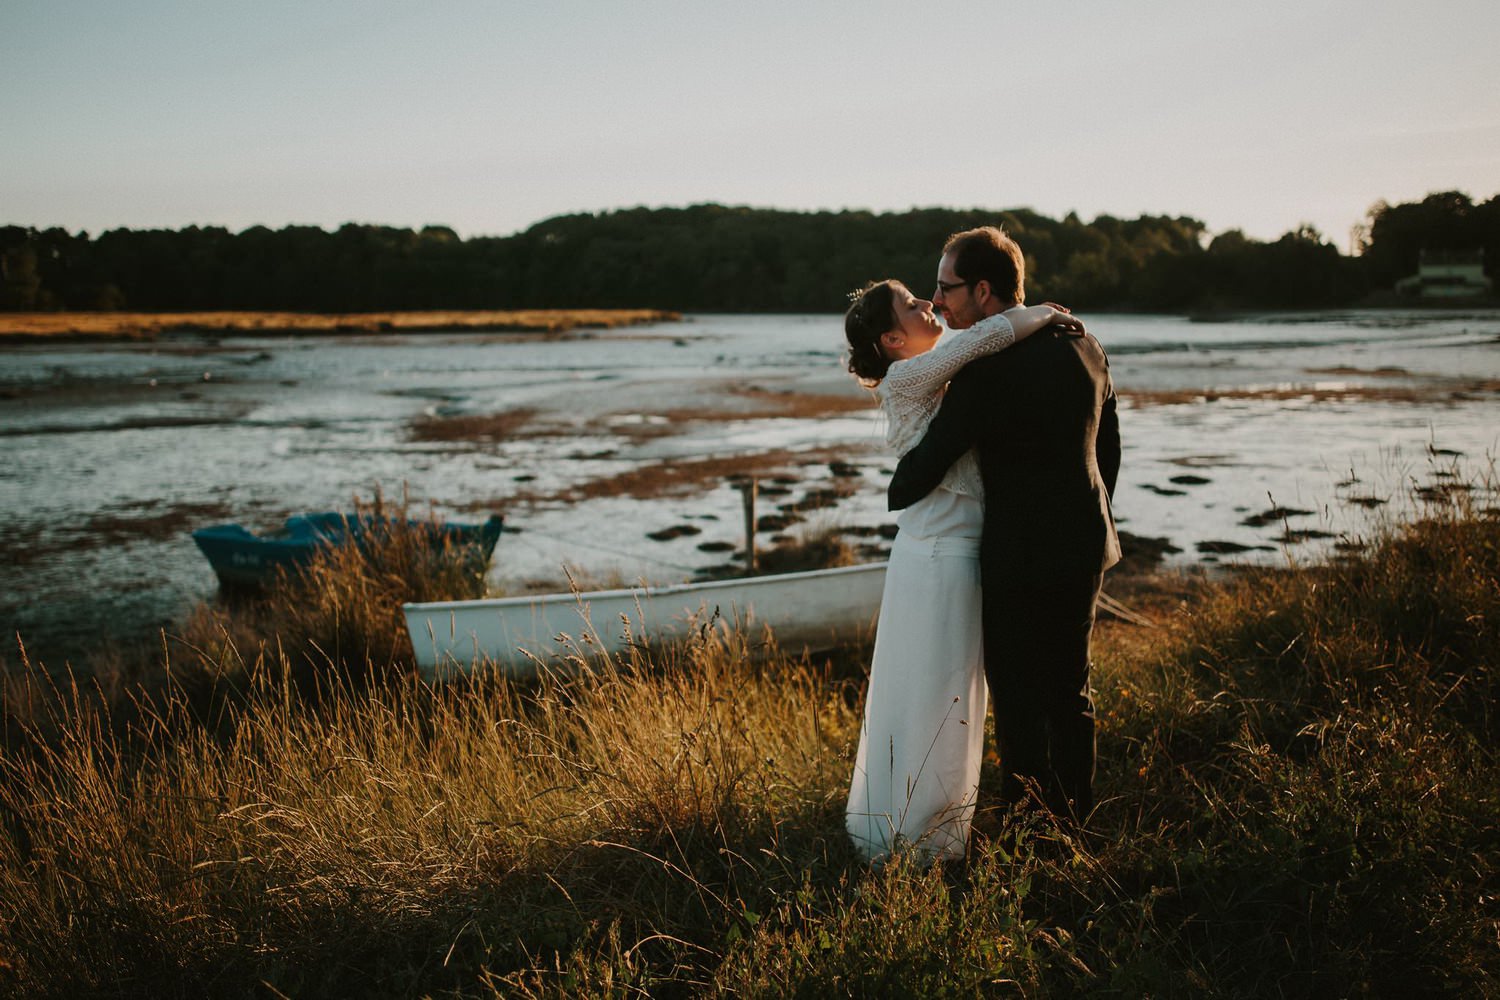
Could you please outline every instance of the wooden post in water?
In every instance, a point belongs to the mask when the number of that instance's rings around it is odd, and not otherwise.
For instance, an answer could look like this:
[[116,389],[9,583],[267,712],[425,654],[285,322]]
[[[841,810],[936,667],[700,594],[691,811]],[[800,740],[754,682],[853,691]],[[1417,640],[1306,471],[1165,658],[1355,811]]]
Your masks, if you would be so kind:
[[745,519],[745,533],[746,539],[745,548],[748,574],[753,574],[757,569],[756,554],[756,514],[755,509],[758,490],[758,482],[754,477],[736,485],[742,494]]

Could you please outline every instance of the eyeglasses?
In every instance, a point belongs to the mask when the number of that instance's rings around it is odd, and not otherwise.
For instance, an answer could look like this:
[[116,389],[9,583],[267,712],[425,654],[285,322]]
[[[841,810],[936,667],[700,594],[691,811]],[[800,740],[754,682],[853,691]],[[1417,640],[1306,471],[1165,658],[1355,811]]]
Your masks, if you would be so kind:
[[946,282],[939,280],[937,286],[940,292],[945,295],[958,288],[971,286],[975,282],[969,281]]

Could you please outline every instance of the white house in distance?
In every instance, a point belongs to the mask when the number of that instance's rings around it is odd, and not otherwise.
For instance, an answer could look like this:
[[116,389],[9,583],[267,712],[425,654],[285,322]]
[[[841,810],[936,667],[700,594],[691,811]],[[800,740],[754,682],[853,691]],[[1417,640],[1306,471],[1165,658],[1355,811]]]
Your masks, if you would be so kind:
[[1487,296],[1491,292],[1492,282],[1485,276],[1483,250],[1461,251],[1422,250],[1419,255],[1419,265],[1417,274],[1399,280],[1394,287],[1398,293],[1426,298],[1470,298]]

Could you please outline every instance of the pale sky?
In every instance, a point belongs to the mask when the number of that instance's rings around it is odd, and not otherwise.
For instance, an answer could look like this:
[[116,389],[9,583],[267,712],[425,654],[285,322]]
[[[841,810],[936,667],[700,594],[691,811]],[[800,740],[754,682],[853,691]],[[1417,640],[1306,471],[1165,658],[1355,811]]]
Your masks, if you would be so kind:
[[1410,201],[1436,190],[1462,189],[1479,201],[1500,192],[1500,2],[1493,0],[1230,2],[1215,0],[934,0],[933,4],[690,0],[338,2],[262,0],[0,0],[0,222],[79,229],[310,224],[450,225],[464,236],[510,234],[557,213],[706,202],[792,209],[1031,208],[1048,215],[1187,215],[1266,240],[1308,221],[1342,248],[1373,201]]

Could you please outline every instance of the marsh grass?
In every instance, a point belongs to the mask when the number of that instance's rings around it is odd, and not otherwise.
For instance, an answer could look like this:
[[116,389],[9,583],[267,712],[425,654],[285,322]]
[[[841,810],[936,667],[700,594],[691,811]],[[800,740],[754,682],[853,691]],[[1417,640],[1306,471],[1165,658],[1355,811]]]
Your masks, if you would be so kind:
[[834,705],[808,666],[773,679],[745,667],[746,649],[711,632],[699,645],[654,658],[661,671],[626,671],[606,662],[568,681],[552,676],[525,687],[494,679],[433,689],[411,679],[363,690],[334,685],[309,706],[299,689],[260,672],[227,735],[216,738],[173,717],[188,705],[169,693],[145,719],[128,755],[108,727],[78,716],[60,745],[5,761],[4,912],[26,912],[6,927],[4,960],[15,983],[46,992],[122,987],[141,996],[239,991],[265,979],[287,994],[362,995],[472,986],[480,968],[501,981],[610,940],[623,941],[621,961],[692,967],[690,941],[768,904],[771,892],[842,861],[835,802],[827,794],[841,766],[833,736],[848,738],[853,716]]
[[[204,726],[180,686],[145,697],[127,733],[85,696],[58,699],[56,735],[0,757],[0,989],[22,995],[197,995],[815,996],[1484,996],[1496,991],[1499,778],[1491,727],[1500,647],[1500,521],[1457,498],[1378,538],[1365,554],[1327,566],[1254,570],[1158,607],[1153,627],[1107,622],[1097,638],[1101,805],[1082,832],[984,809],[967,865],[923,870],[899,859],[875,872],[858,863],[843,838],[842,810],[859,713],[859,674],[777,650],[772,639],[707,629],[685,647],[638,645],[616,662],[578,653],[573,674],[515,683],[493,675],[434,688],[397,669],[368,684],[325,670],[312,688],[286,681],[302,651],[290,641],[260,643],[260,664],[217,726]],[[388,636],[355,643],[371,663],[397,642]]]
[[812,519],[794,526],[784,541],[763,550],[757,554],[757,574],[766,574],[794,572],[856,565],[861,561],[857,545],[848,538],[840,521],[831,516],[815,514]]
[[195,677],[217,681],[242,677],[254,662],[287,662],[302,682],[320,675],[356,679],[410,672],[414,661],[401,610],[403,602],[478,598],[484,594],[484,566],[473,549],[440,535],[438,519],[413,517],[408,499],[389,503],[378,491],[370,503],[355,499],[356,516],[366,522],[357,544],[321,548],[309,563],[291,572],[281,571],[265,590],[231,595],[221,602],[198,606],[179,633],[166,636],[167,656],[182,678]]
[[332,314],[261,311],[167,312],[159,313],[105,312],[8,313],[0,317],[0,341],[24,341],[42,338],[117,339],[151,339],[172,334],[260,335],[375,334],[397,331],[412,332],[508,331],[558,333],[581,327],[611,328],[681,319],[679,314],[657,310],[613,310],[561,309],[553,310],[428,310]]

